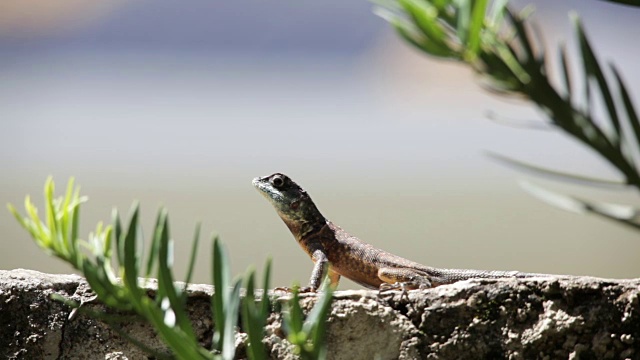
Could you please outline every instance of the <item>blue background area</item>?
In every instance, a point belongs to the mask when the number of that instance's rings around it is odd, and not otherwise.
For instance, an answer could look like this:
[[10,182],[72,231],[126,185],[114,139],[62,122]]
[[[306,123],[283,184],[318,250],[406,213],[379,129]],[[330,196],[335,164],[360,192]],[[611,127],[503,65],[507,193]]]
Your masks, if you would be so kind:
[[[133,199],[141,199],[148,233],[158,204],[169,206],[179,265],[185,262],[194,221],[203,220],[205,232],[219,233],[230,249],[235,271],[240,272],[250,264],[261,264],[269,253],[275,260],[274,284],[306,283],[312,266],[270,207],[251,186],[251,178],[279,171],[287,173],[308,190],[327,217],[374,245],[428,265],[596,275],[606,277],[635,277],[639,272],[637,261],[640,245],[636,233],[608,222],[552,209],[523,193],[516,181],[528,177],[492,162],[481,153],[487,149],[555,168],[615,179],[617,174],[580,145],[558,133],[515,129],[487,120],[488,111],[513,122],[544,119],[540,113],[524,102],[492,96],[479,88],[476,77],[461,65],[431,60],[403,43],[383,20],[372,14],[372,4],[365,1],[58,1],[53,5],[36,0],[0,4],[0,153],[0,202],[20,203],[27,192],[38,200],[45,177],[53,174],[61,190],[68,176],[75,176],[90,200],[83,211],[83,234],[87,234],[98,220],[108,220],[113,205],[125,212]],[[575,46],[567,13],[573,8],[580,14],[602,62],[617,64],[637,100],[640,89],[637,46],[639,10],[598,1],[538,1],[532,20],[542,28],[551,61],[556,61],[558,43]],[[69,268],[39,251],[6,212],[0,211],[0,231],[4,250],[0,255],[2,269],[21,267],[53,272],[70,272]],[[638,205],[637,194],[561,185],[536,178],[528,179],[556,190],[598,200]],[[196,280],[208,283],[208,243],[203,241]]]

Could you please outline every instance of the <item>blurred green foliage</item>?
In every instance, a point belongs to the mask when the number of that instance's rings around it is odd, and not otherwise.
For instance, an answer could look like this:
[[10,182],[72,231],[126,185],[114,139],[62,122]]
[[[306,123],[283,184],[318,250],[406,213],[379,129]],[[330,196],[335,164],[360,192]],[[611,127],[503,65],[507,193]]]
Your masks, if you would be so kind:
[[[519,12],[511,11],[506,0],[487,1],[480,0],[379,0],[376,12],[391,23],[405,40],[426,54],[439,58],[458,61],[467,65],[480,75],[486,88],[499,94],[519,97],[532,102],[546,115],[549,125],[581,143],[602,157],[619,172],[624,181],[594,178],[550,169],[522,162],[503,155],[490,154],[496,159],[515,167],[563,180],[601,186],[631,187],[640,191],[640,120],[628,89],[615,65],[609,65],[609,77],[595,54],[581,22],[575,13],[570,15],[578,42],[582,69],[571,69],[566,50],[562,45],[557,52],[561,71],[561,86],[556,86],[549,76],[549,59],[540,33],[528,19],[531,12],[530,6]],[[592,213],[634,228],[640,228],[638,209],[627,205],[597,203],[552,192],[535,186],[525,185],[525,189],[539,198],[564,209],[584,213]],[[594,110],[597,99],[604,104],[604,115],[598,116]],[[583,77],[583,89],[576,89],[575,76]]]

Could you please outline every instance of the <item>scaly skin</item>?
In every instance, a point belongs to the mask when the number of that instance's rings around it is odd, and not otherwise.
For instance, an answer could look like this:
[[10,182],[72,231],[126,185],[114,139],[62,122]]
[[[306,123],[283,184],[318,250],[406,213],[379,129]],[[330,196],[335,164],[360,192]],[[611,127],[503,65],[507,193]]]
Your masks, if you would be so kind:
[[440,269],[422,265],[376,248],[351,235],[325,218],[320,212],[305,190],[284,174],[276,173],[269,176],[254,178],[253,184],[273,206],[302,248],[311,258],[315,264],[310,280],[308,290],[316,291],[322,282],[324,269],[328,264],[328,274],[333,286],[337,286],[341,275],[366,287],[376,289],[399,285],[404,289],[424,288],[441,285],[472,278],[519,278],[549,276],[543,274],[525,273],[514,271],[489,271],[465,269]]

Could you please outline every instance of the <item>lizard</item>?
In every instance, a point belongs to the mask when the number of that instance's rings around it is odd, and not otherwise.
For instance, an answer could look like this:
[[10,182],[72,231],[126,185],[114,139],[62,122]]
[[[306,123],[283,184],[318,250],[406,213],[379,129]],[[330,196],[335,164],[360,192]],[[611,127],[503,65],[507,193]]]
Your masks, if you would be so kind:
[[325,218],[318,209],[307,192],[290,178],[282,173],[275,173],[271,175],[253,179],[253,184],[272,205],[301,247],[311,258],[314,264],[308,287],[301,291],[317,292],[326,273],[333,288],[337,288],[341,275],[367,288],[383,290],[392,288],[413,289],[423,289],[456,282],[462,280],[477,278],[493,279],[500,278],[517,278],[546,277],[551,275],[510,271],[495,271],[464,269],[450,269],[429,267],[379,249],[357,238]]

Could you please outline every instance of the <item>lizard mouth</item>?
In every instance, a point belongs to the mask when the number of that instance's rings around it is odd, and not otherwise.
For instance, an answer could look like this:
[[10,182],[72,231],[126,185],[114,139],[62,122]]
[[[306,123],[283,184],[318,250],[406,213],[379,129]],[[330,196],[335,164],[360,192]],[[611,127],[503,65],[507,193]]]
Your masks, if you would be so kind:
[[265,182],[263,177],[257,177],[252,180],[252,182],[253,186],[258,190],[262,192],[265,192],[267,187],[268,187],[268,183],[266,181]]
[[265,197],[270,200],[275,200],[278,198],[282,197],[282,194],[273,187],[269,182],[267,177],[257,177],[253,179],[252,183],[257,190]]

